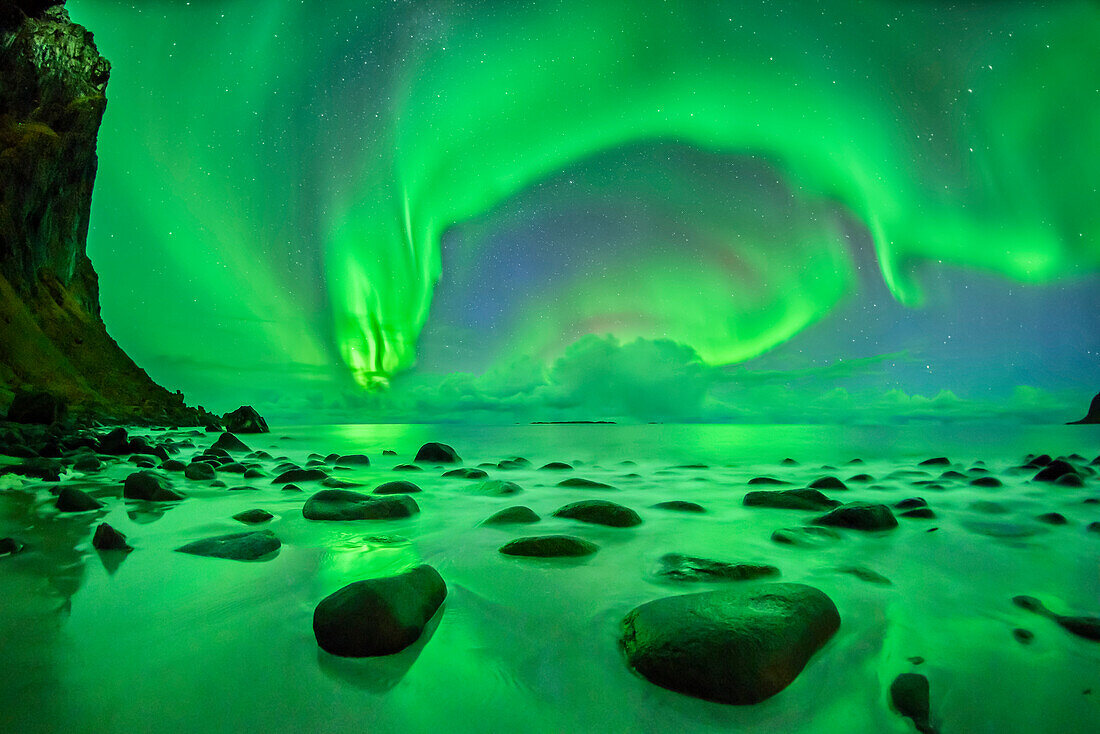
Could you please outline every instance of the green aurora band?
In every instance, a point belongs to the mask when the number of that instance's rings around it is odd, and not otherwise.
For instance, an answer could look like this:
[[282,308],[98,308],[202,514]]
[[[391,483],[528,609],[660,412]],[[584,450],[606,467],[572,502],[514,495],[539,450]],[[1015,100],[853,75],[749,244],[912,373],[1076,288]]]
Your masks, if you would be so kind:
[[[664,337],[689,345],[710,365],[730,364],[762,354],[825,315],[853,286],[853,264],[838,225],[816,214],[837,205],[869,230],[885,284],[903,305],[921,305],[921,266],[946,264],[985,270],[1027,284],[1095,272],[1100,264],[1100,43],[1100,6],[1093,2],[915,3],[889,0],[749,3],[563,0],[554,2],[368,4],[335,2],[306,11],[298,3],[157,5],[140,20],[127,20],[127,6],[105,0],[76,0],[73,15],[95,29],[107,56],[113,53],[105,32],[137,35],[155,66],[156,28],[203,28],[202,41],[181,45],[207,74],[217,62],[234,93],[190,123],[236,136],[216,145],[240,169],[266,176],[260,147],[233,144],[267,135],[253,116],[277,88],[318,85],[306,41],[271,41],[272,31],[324,34],[335,56],[351,45],[378,48],[386,78],[368,83],[375,100],[351,93],[346,69],[329,82],[346,129],[358,124],[360,145],[343,144],[315,186],[324,202],[318,227],[335,348],[359,385],[374,387],[412,366],[443,266],[442,237],[449,229],[487,215],[555,174],[608,151],[663,141],[711,152],[761,157],[779,172],[798,199],[778,252],[769,238],[742,237],[716,214],[696,225],[716,244],[703,264],[670,252],[607,278],[574,282],[559,306],[573,322],[596,322],[610,311],[633,314],[628,322],[606,326],[618,336]],[[295,276],[272,273],[255,262],[266,245],[240,248],[282,205],[219,183],[177,176],[182,195],[166,213],[197,238],[234,241],[207,245],[272,295],[300,289]],[[268,314],[270,352],[321,365],[329,345],[294,316],[295,300],[274,296],[258,310]],[[148,136],[168,141],[169,115]],[[346,25],[353,12],[365,37],[349,37]],[[150,142],[169,160],[171,142]],[[538,334],[516,351],[536,351]],[[369,34],[409,36],[383,43]]]

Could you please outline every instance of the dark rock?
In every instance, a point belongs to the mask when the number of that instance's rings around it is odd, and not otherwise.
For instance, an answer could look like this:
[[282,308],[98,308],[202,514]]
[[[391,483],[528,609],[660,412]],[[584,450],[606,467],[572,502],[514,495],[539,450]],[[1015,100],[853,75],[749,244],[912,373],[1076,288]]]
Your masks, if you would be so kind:
[[303,490],[295,484],[291,483],[283,486],[281,491],[288,492],[302,492]]
[[442,476],[445,477],[465,479],[483,479],[488,477],[488,473],[481,469],[468,467],[464,467],[445,472]]
[[380,498],[345,490],[327,489],[318,492],[309,498],[303,506],[303,517],[312,520],[333,521],[379,519],[397,519],[409,517],[419,512],[419,507],[411,497],[404,495]]
[[396,576],[366,580],[349,584],[320,602],[314,611],[313,628],[319,646],[328,653],[345,657],[368,657],[394,654],[404,649],[420,638],[426,625],[440,607],[447,595],[446,584],[432,566],[422,565]]
[[949,471],[942,472],[939,478],[941,481],[950,480],[962,480],[967,479],[966,475],[960,472],[953,470],[947,470]]
[[240,408],[223,416],[225,431],[232,433],[269,433],[269,428],[265,420],[250,406],[241,406]]
[[370,460],[366,455],[360,454],[339,455],[334,462],[338,465],[357,466],[370,466]]
[[105,505],[81,490],[73,487],[62,487],[59,492],[56,503],[57,509],[62,512],[84,512],[102,509]]
[[429,442],[420,447],[415,457],[415,461],[420,462],[441,464],[454,463],[460,463],[461,459],[452,447],[445,444],[433,442]]
[[928,680],[924,675],[913,673],[907,673],[897,676],[891,685],[890,692],[891,701],[896,710],[902,715],[912,720],[918,732],[925,734],[930,734],[935,731],[930,722],[930,697]]
[[1081,475],[1077,473],[1065,473],[1057,478],[1053,483],[1057,486],[1061,486],[1079,488],[1084,487],[1084,481]]
[[615,489],[610,485],[596,481],[578,477],[573,477],[559,482],[557,486],[573,488],[590,489]]
[[47,392],[19,390],[15,394],[13,400],[8,409],[7,420],[12,422],[26,424],[43,424],[47,425],[59,422],[64,419],[67,409],[66,401],[62,398]]
[[61,463],[53,459],[43,458],[28,458],[20,463],[0,468],[0,476],[7,474],[13,474],[29,478],[38,479],[49,482],[60,482],[60,475],[63,468]]
[[766,476],[758,476],[748,480],[747,484],[752,485],[787,485],[791,483],[789,482]]
[[702,506],[696,503],[682,500],[671,500],[657,503],[651,506],[656,509],[660,509],[672,511],[696,513],[704,513],[707,511]]
[[291,469],[279,474],[276,478],[272,480],[272,484],[281,484],[323,480],[329,476],[324,470],[313,468],[307,468],[305,469]]
[[899,516],[910,519],[936,519],[936,514],[932,509],[927,507],[920,507],[901,512]]
[[594,554],[599,548],[595,544],[577,537],[562,535],[550,535],[519,538],[504,545],[498,550],[503,554],[515,556],[550,558],[557,557],[581,557]]
[[247,452],[251,450],[246,444],[230,432],[224,432],[211,447],[221,449],[228,452]]
[[892,585],[890,579],[873,570],[863,566],[846,566],[837,568],[838,572],[852,575],[866,582],[881,585]]
[[245,471],[243,475],[245,479],[249,479],[266,478],[268,475],[262,470],[256,467],[248,467]]
[[151,501],[174,501],[184,499],[182,495],[171,489],[171,482],[167,477],[152,471],[144,470],[129,475],[124,481],[124,489],[123,494],[126,499],[131,499]]
[[1068,522],[1067,518],[1062,514],[1055,512],[1048,512],[1038,516],[1037,520],[1044,523],[1052,525],[1066,525]]
[[0,537],[0,557],[16,554],[23,550],[25,546],[17,540],[11,537]]
[[1086,416],[1079,420],[1070,422],[1069,425],[1080,424],[1100,424],[1100,392],[1092,400]]
[[660,557],[655,575],[661,578],[687,582],[738,581],[752,580],[779,575],[779,569],[771,565],[761,564],[729,563],[675,553],[670,553]]
[[273,519],[274,515],[262,509],[257,508],[244,511],[233,516],[233,519],[248,524],[258,524],[266,522]]
[[1089,532],[1100,533],[1100,521],[1096,521],[1089,523],[1086,529]]
[[1015,596],[1012,601],[1017,606],[1052,620],[1074,635],[1087,639],[1100,642],[1100,617],[1069,616],[1056,614],[1048,608],[1037,598],[1029,596]]
[[786,466],[798,466],[799,462],[789,457],[782,460],[779,464]]
[[616,503],[604,500],[585,500],[565,505],[553,513],[554,516],[578,520],[583,522],[614,527],[632,527],[641,524],[642,520],[635,511]]
[[785,509],[822,511],[839,506],[840,502],[829,498],[816,489],[791,489],[789,490],[761,490],[748,492],[742,500],[745,506]]
[[507,496],[522,493],[524,489],[514,482],[499,480],[488,480],[482,482],[472,490],[478,494],[489,496]]
[[1051,482],[1055,481],[1064,475],[1077,473],[1075,467],[1071,464],[1063,460],[1053,460],[1039,471],[1034,477],[1034,481]]
[[243,561],[251,561],[258,560],[275,552],[281,547],[281,542],[270,530],[250,531],[222,535],[196,541],[177,548],[178,552],[201,556]]
[[771,538],[774,542],[801,547],[814,548],[830,544],[842,538],[836,531],[823,527],[805,526],[778,529],[772,533]]
[[974,486],[994,488],[1003,486],[1001,481],[997,478],[992,476],[981,476],[975,478],[970,481],[970,484]]
[[321,480],[321,485],[329,488],[344,489],[362,486],[362,483],[346,480],[339,479],[334,477],[327,477]]
[[422,467],[417,466],[413,464],[398,464],[391,469],[394,471],[423,471]]
[[540,521],[539,515],[529,508],[525,506],[514,506],[502,510],[494,514],[482,522],[483,525],[526,524],[534,523]]
[[841,480],[833,476],[825,476],[814,481],[808,485],[810,488],[817,489],[823,489],[844,490],[848,488]]
[[85,455],[76,460],[73,465],[74,470],[86,473],[93,473],[101,470],[104,465],[95,455]]
[[905,510],[924,507],[928,506],[927,501],[919,497],[915,497],[911,498],[907,498],[895,503],[894,507],[898,509]]
[[219,465],[215,471],[222,472],[235,473],[243,475],[246,470],[245,466],[239,462],[230,462]]
[[373,494],[380,495],[408,494],[421,492],[421,488],[417,485],[411,482],[401,480],[383,483],[373,490]]
[[755,704],[783,690],[799,675],[813,655],[836,633],[841,621],[834,603],[821,591],[805,585],[784,583],[723,590],[663,598],[639,606],[628,614],[622,623],[622,642],[629,664],[645,678],[664,688],[718,703]]
[[950,460],[945,457],[935,457],[919,462],[917,466],[947,466],[951,464]]
[[1015,639],[1022,644],[1030,644],[1034,638],[1034,633],[1029,630],[1022,628],[1015,628],[1012,632]]
[[569,464],[563,462],[555,461],[542,465],[544,466],[539,467],[540,470],[557,471],[572,470],[573,467]]
[[160,468],[165,471],[182,472],[186,470],[187,465],[181,461],[173,459],[171,459],[162,463]]
[[890,509],[886,505],[858,502],[853,502],[836,508],[824,515],[815,519],[814,524],[846,528],[864,531],[888,530],[897,527],[897,521]]
[[96,529],[92,540],[92,544],[95,549],[103,551],[119,551],[128,552],[133,550],[133,547],[127,543],[125,535],[120,532],[107,523],[101,523]]
[[206,481],[215,479],[215,467],[209,463],[201,462],[192,462],[185,467],[184,472],[184,476],[188,479],[198,481]]
[[385,449],[387,450],[383,450],[382,455],[385,456],[397,456],[397,452],[393,450]]

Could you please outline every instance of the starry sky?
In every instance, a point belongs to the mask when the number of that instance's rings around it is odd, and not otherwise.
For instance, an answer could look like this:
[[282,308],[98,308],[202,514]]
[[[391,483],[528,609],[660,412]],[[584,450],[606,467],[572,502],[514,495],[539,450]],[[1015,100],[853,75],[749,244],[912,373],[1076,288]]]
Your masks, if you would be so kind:
[[354,2],[69,0],[72,19],[89,27],[112,66],[88,250],[100,276],[104,317],[113,336],[156,380],[217,411],[252,402],[279,421],[499,421],[582,419],[795,422],[974,420],[1060,421],[1078,417],[1100,385],[1100,5],[1088,0],[1041,2],[611,0]]

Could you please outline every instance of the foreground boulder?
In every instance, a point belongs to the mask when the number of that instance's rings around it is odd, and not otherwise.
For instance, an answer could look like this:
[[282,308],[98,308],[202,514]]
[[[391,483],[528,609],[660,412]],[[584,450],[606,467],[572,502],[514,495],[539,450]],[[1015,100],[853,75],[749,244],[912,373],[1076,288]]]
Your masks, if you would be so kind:
[[642,519],[634,510],[610,501],[602,500],[584,500],[565,505],[554,512],[553,516],[578,520],[584,522],[614,527],[632,527],[642,524]]
[[802,584],[780,583],[663,598],[641,605],[629,613],[622,622],[622,642],[629,664],[647,680],[668,689],[718,703],[753,704],[771,697],[789,685],[804,668],[809,660],[836,632],[841,622],[835,604],[821,591]]
[[217,536],[193,542],[177,548],[178,552],[201,556],[246,561],[257,560],[278,550],[281,546],[279,539],[269,530],[263,531],[251,531]]
[[226,432],[235,433],[266,433],[270,432],[265,420],[261,417],[255,409],[250,406],[242,406],[236,410],[226,414],[223,417]]
[[912,720],[918,732],[925,734],[932,734],[936,731],[932,726],[930,720],[930,693],[928,680],[924,675],[912,673],[898,675],[891,685],[890,690],[891,703],[900,714]]
[[423,445],[418,451],[414,460],[419,462],[443,464],[450,463],[460,463],[461,459],[452,447],[446,444],[430,442]]
[[837,508],[826,514],[814,520],[814,524],[820,525],[846,528],[865,531],[887,530],[898,527],[897,519],[886,505],[858,502],[852,502]]
[[521,537],[504,545],[499,550],[501,554],[516,556],[549,558],[564,557],[581,557],[591,555],[597,552],[598,546],[586,540],[572,536],[560,535]]
[[61,512],[83,512],[101,509],[105,505],[81,490],[71,487],[62,487],[59,492],[56,503],[57,509]]
[[330,654],[347,657],[362,657],[388,655],[399,652],[419,639],[426,625],[442,604],[447,594],[446,584],[435,569],[427,565],[422,565],[396,576],[361,581],[350,584],[322,600],[314,610],[313,629],[318,645]]
[[336,521],[374,519],[395,519],[409,517],[419,512],[419,506],[412,498],[404,494],[381,497],[376,497],[347,490],[330,489],[317,492],[307,500],[303,507],[303,517],[311,520]]
[[146,470],[130,474],[124,481],[124,489],[123,494],[126,499],[131,499],[151,501],[174,501],[183,499],[183,495],[176,492],[171,488],[170,480],[166,477],[153,471]]

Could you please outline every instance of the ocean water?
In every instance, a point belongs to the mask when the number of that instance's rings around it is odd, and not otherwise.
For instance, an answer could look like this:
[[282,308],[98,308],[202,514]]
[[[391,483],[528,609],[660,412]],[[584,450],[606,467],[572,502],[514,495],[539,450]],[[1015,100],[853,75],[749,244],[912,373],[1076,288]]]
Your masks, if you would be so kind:
[[[891,710],[886,689],[899,672],[923,672],[931,683],[933,720],[942,733],[1093,732],[1100,730],[1100,647],[1010,603],[1015,594],[1035,595],[1059,613],[1100,615],[1100,533],[1086,532],[1087,523],[1099,520],[1100,477],[1078,489],[1038,484],[1011,470],[1028,453],[1100,453],[1099,427],[903,427],[647,425],[454,426],[357,425],[293,427],[243,439],[251,446],[304,464],[309,453],[367,453],[373,466],[335,474],[367,486],[402,477],[421,484],[420,514],[408,520],[334,523],[305,521],[300,508],[309,493],[284,492],[268,480],[252,480],[255,491],[230,491],[173,477],[188,499],[159,508],[121,500],[119,480],[134,468],[123,461],[96,474],[63,479],[107,501],[105,512],[58,516],[47,485],[4,477],[0,486],[0,536],[15,535],[28,544],[27,552],[0,560],[0,731],[9,732],[662,732],[912,732],[912,724]],[[629,609],[654,598],[722,586],[660,582],[652,574],[659,556],[671,552],[779,566],[782,580],[812,584],[833,598],[842,616],[841,629],[788,688],[761,704],[742,707],[713,704],[659,688],[630,671],[618,647],[618,624]],[[318,650],[310,624],[317,601],[351,581],[394,573],[421,562],[432,564],[448,583],[448,599],[422,639],[403,653],[385,658],[346,661]],[[804,524],[816,513],[743,507],[747,479],[766,473],[801,486],[823,475],[849,476],[866,472],[877,481],[828,494],[839,499],[888,503],[922,495],[939,515],[936,520],[906,520],[887,533],[842,532],[843,540],[814,550],[779,545],[769,539],[773,529]],[[429,439],[453,444],[468,466],[521,454],[534,464],[530,470],[488,472],[521,485],[525,493],[505,498],[476,495],[477,482],[441,477],[442,469],[395,473]],[[198,538],[246,529],[230,517],[253,506],[269,510],[283,547],[274,559],[248,563],[184,555],[172,549]],[[598,543],[601,551],[585,560],[545,561],[505,557],[496,549],[515,536],[570,533]],[[598,496],[637,509],[645,523],[634,529],[605,528],[549,516],[566,502]],[[995,490],[946,479],[941,490],[912,483],[937,478],[944,467],[916,468],[918,461],[942,454],[961,472],[980,461],[1005,483]],[[136,550],[120,561],[91,549],[92,530],[102,520],[124,532]],[[535,526],[478,527],[493,511],[523,503],[544,517]],[[708,512],[694,516],[651,509],[654,503],[674,498],[699,502]],[[613,484],[612,490],[569,489],[555,485],[569,475]],[[862,565],[891,579],[891,585],[871,584],[837,568]],[[1069,518],[1066,526],[1047,526],[1034,518],[1054,510]],[[572,473],[538,471],[548,461],[572,462]],[[1036,633],[1030,646],[1012,638],[1017,626]],[[214,438],[193,436],[200,451]]]

